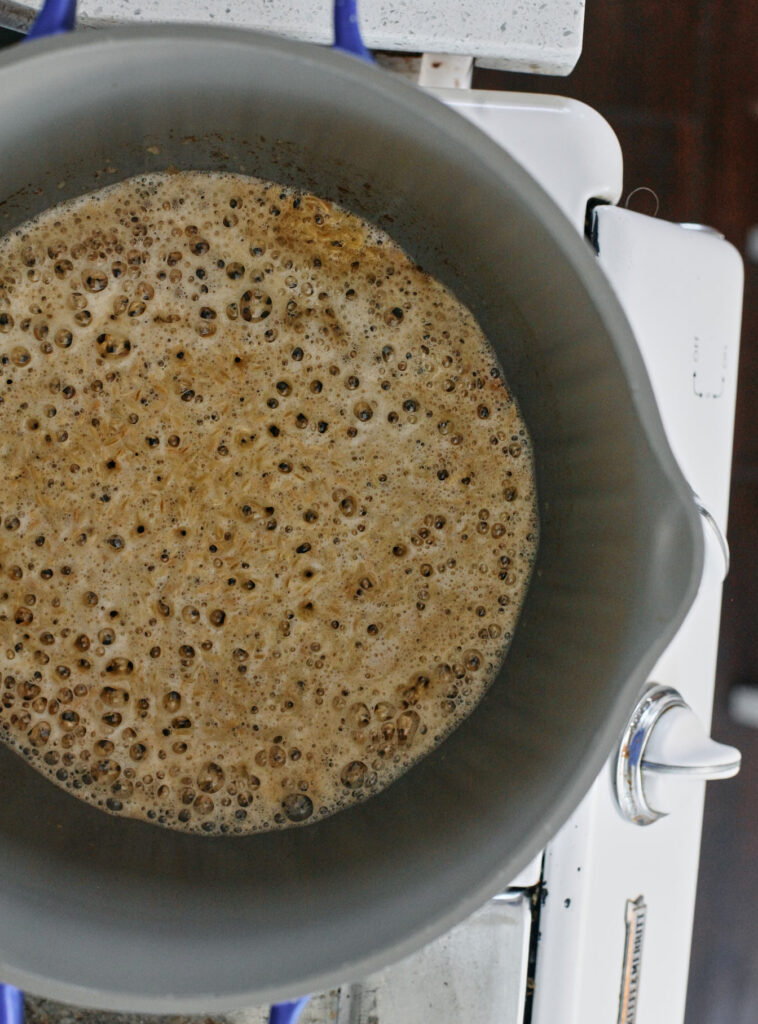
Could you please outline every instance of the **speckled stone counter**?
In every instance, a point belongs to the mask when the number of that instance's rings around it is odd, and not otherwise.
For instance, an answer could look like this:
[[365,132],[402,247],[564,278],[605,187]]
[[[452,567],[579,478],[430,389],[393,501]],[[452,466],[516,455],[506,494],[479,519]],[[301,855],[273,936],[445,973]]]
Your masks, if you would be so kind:
[[[269,1007],[258,1007],[221,1014],[209,1014],[192,1016],[178,1015],[159,1016],[143,1014],[122,1014],[99,1010],[91,1010],[67,1005],[48,1000],[27,996],[25,1002],[25,1024],[267,1024],[269,1016]],[[337,991],[313,997],[300,1016],[298,1024],[337,1024],[339,997]]]
[[198,1017],[133,1015],[110,1013],[105,1011],[87,1010],[47,1000],[27,997],[25,1001],[25,1024],[249,1024],[264,1024],[265,1016],[204,1016]]
[[[369,48],[474,55],[483,66],[560,75],[569,74],[581,54],[584,0],[414,0],[400,4],[395,0],[371,0],[361,6],[361,27]],[[107,22],[166,21],[197,22],[248,27],[322,43],[332,41],[331,0],[246,0],[238,5],[229,0],[79,0],[80,22],[85,25]],[[0,26],[25,29],[41,6],[43,0],[0,0]]]
[[[48,1000],[27,996],[25,1002],[25,1024],[265,1024],[268,1020],[268,1008],[257,1008],[220,1015],[184,1016],[180,1015],[160,1016],[137,1014],[121,1014],[98,1010],[89,1010],[63,1004]],[[304,1014],[300,1019],[300,1024],[309,1024]]]

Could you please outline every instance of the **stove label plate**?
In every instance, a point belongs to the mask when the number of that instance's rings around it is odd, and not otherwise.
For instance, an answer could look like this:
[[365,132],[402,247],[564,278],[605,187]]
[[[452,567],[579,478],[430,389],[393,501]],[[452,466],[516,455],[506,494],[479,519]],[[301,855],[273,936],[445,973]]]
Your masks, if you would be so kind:
[[618,1024],[636,1024],[642,948],[647,908],[642,895],[633,900],[627,900],[625,908],[625,942],[619,1004]]

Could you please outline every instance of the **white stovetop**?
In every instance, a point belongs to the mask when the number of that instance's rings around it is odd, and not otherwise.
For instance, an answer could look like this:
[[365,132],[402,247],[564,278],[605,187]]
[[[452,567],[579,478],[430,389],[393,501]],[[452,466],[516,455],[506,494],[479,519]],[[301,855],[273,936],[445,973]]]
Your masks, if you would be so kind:
[[[360,6],[360,22],[367,46],[374,49],[462,54],[477,57],[484,66],[566,76],[573,68],[581,54],[584,10],[584,0],[385,0],[365,0]],[[321,43],[332,42],[331,0],[245,0],[239,4],[229,0],[79,0],[79,22],[103,22],[173,21],[242,26]],[[0,25],[24,29],[42,5],[42,0],[0,0]]]
[[[698,871],[705,782],[693,780],[680,783],[672,813],[644,828],[623,821],[614,804],[612,758],[574,814],[547,847],[544,874],[546,901],[541,913],[533,1024],[553,1024],[559,1006],[561,1024],[603,1024],[617,1020],[624,954],[626,902],[642,897],[648,915],[637,966],[639,985],[636,1014],[627,1018],[641,1024],[683,1024]],[[741,318],[742,266],[738,252],[719,236],[650,218],[613,205],[596,209],[599,259],[637,337],[671,448],[691,488],[697,492],[721,529],[726,530]],[[710,724],[715,675],[724,561],[711,530],[706,528],[706,567],[696,600],[679,631],[654,668],[649,681],[676,688],[708,729]]]

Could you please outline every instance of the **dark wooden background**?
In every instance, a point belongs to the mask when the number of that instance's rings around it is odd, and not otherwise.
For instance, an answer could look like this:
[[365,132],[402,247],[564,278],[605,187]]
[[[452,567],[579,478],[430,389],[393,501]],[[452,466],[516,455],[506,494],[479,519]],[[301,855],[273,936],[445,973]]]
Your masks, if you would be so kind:
[[[717,227],[743,252],[747,233],[758,221],[758,0],[587,0],[583,54],[575,72],[566,79],[476,71],[475,86],[554,93],[582,98],[604,115],[618,134],[624,155],[626,194],[641,185],[654,189],[660,200],[659,216],[669,220],[701,222]],[[758,789],[755,784],[758,761],[758,731],[732,724],[727,713],[728,689],[736,682],[758,683],[758,403],[758,266],[746,263],[745,304],[729,530],[733,566],[725,588],[713,732],[715,737],[738,746],[743,751],[743,769],[738,779],[708,787],[686,1024],[756,1024],[758,1020]],[[632,207],[651,214],[649,196],[639,192]],[[11,40],[11,34],[0,31],[0,45]]]
[[[577,69],[566,79],[476,71],[476,86],[559,93],[586,101],[606,117],[619,136],[624,156],[626,194],[641,185],[654,189],[660,200],[660,218],[703,223],[717,227],[744,254],[747,231],[758,222],[758,2],[754,0],[587,0],[584,47]],[[758,731],[731,723],[727,709],[728,690],[736,682],[758,683],[758,266],[746,261],[745,296],[729,528],[732,568],[725,586],[713,728],[714,737],[742,749],[744,766],[738,779],[708,785],[686,1024],[757,1024],[758,1010]],[[639,193],[632,207],[648,214],[650,197]]]

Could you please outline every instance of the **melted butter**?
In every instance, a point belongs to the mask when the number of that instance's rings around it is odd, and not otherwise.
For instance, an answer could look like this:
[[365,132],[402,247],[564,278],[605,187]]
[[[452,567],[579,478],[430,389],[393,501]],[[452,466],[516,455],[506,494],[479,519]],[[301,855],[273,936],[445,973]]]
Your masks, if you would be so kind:
[[505,656],[526,590],[537,541],[536,503],[529,436],[493,352],[471,313],[444,287],[419,269],[388,236],[326,201],[242,176],[184,173],[137,178],[58,206],[0,240],[0,440],[5,480],[0,531],[0,648],[5,662],[0,694],[0,738],[55,783],[104,810],[190,831],[241,833],[317,820],[379,791],[440,742],[476,705]]

